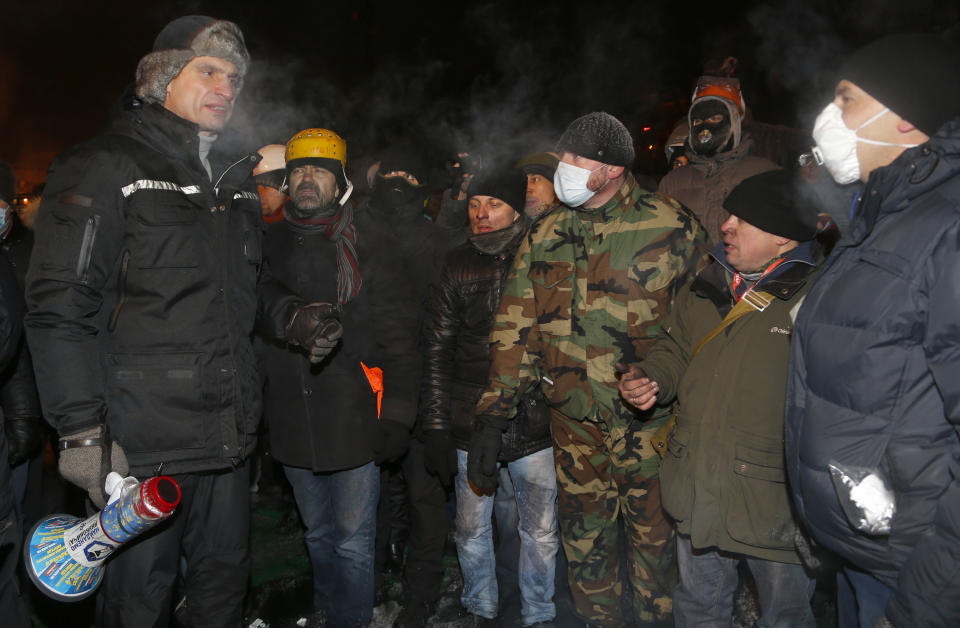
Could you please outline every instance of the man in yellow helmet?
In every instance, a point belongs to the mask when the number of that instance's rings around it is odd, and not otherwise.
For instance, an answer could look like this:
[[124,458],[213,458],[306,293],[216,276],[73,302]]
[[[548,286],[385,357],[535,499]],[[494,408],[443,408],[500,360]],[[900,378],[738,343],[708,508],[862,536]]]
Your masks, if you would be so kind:
[[[265,409],[272,455],[283,464],[307,530],[306,541],[314,573],[314,607],[319,617],[326,617],[327,625],[345,626],[364,625],[371,620],[374,595],[373,565],[380,464],[400,457],[407,449],[411,424],[416,412],[419,365],[416,356],[415,319],[406,303],[414,297],[392,247],[374,246],[377,239],[363,236],[354,221],[351,200],[352,185],[345,174],[346,142],[334,131],[313,128],[299,132],[286,146],[286,163],[290,199],[284,210],[285,220],[267,227],[264,255],[276,278],[311,302],[326,309],[328,322],[340,331],[328,335],[331,351],[319,364],[309,365],[280,343],[267,343],[263,356],[266,376]],[[378,394],[375,369],[382,370],[382,392]]]

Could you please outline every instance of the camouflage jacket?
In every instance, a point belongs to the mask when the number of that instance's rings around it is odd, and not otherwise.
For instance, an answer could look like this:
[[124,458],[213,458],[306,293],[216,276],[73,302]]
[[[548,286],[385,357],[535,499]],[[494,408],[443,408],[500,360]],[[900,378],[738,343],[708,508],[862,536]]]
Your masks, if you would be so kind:
[[[676,294],[695,274],[705,260],[706,233],[690,212],[670,198],[642,190],[629,173],[617,194],[600,208],[574,210],[563,206],[539,219],[519,248],[505,286],[491,336],[491,381],[478,402],[477,413],[514,417],[518,398],[539,385],[550,405],[572,419],[609,422],[611,418],[628,413],[618,394],[615,363],[639,361],[653,342]],[[661,419],[665,411],[657,408],[641,418]]]

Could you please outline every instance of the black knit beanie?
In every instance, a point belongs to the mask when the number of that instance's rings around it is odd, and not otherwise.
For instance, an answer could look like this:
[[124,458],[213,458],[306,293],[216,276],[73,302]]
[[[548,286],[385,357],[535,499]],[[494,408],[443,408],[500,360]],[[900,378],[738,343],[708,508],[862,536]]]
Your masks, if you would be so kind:
[[12,169],[6,163],[0,162],[0,199],[9,205],[13,204],[15,193],[15,178]]
[[522,214],[524,210],[527,184],[526,175],[520,170],[511,166],[484,170],[477,174],[471,179],[468,190],[468,196],[489,196],[497,198],[510,205],[517,213]]
[[379,173],[384,174],[396,171],[402,171],[415,176],[421,184],[425,184],[428,174],[423,155],[417,147],[411,144],[394,144],[382,152],[380,156],[380,162]]
[[766,232],[801,242],[813,239],[817,231],[817,210],[805,200],[798,187],[804,184],[799,176],[784,170],[773,170],[749,177],[741,182],[734,188],[723,202],[723,206],[728,212]]
[[629,168],[632,164],[635,156],[632,138],[627,128],[615,117],[605,112],[594,112],[580,117],[571,123],[558,141],[556,148],[557,153],[569,152],[610,165]]
[[164,103],[167,85],[194,57],[201,56],[219,57],[233,63],[237,68],[239,79],[236,91],[241,91],[243,77],[247,72],[249,57],[242,33],[237,25],[232,22],[199,15],[190,15],[177,18],[168,23],[155,39],[152,52],[143,57],[139,62],[136,73],[136,94],[146,102]]
[[960,48],[940,36],[928,34],[897,34],[882,38],[858,50],[843,64],[839,78],[848,80],[929,136],[934,136],[943,124],[960,114]]

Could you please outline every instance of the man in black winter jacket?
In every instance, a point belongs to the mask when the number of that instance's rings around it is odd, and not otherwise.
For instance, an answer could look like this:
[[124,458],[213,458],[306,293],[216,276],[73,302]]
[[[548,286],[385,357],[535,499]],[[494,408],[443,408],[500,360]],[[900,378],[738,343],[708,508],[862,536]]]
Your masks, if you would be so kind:
[[960,332],[957,321],[960,310],[960,100],[960,49],[935,35],[893,35],[862,48],[843,63],[834,99],[818,118],[813,133],[821,160],[837,183],[863,182],[849,230],[840,240],[808,294],[795,322],[788,387],[785,442],[787,470],[798,516],[814,541],[846,560],[837,596],[842,626],[960,626],[960,436]]
[[[491,518],[495,497],[481,493],[467,481],[467,466],[492,451],[474,438],[479,433],[474,427],[476,400],[487,385],[489,369],[489,335],[500,299],[503,282],[530,221],[522,212],[526,190],[526,176],[516,168],[503,168],[475,175],[469,186],[468,212],[473,236],[449,254],[439,283],[430,302],[426,330],[422,415],[427,468],[448,484],[456,474],[457,518],[456,528],[457,550],[465,583],[460,602],[481,621],[493,624],[498,614],[498,585],[495,570]],[[519,581],[522,601],[521,615],[524,627],[554,620],[556,611],[553,599],[556,555],[559,545],[556,511],[557,490],[548,410],[542,399],[532,398],[521,401],[521,409],[499,439],[492,456],[509,472],[518,504],[520,543]]]
[[104,504],[103,478],[110,469],[142,479],[162,471],[179,483],[183,498],[173,519],[113,556],[97,604],[98,626],[165,626],[172,608],[173,586],[185,555],[186,615],[191,625],[235,627],[240,623],[248,576],[249,496],[247,456],[253,449],[262,400],[250,336],[258,313],[264,330],[310,349],[314,360],[328,349],[317,345],[318,308],[301,305],[297,298],[262,275],[260,206],[251,174],[257,155],[220,148],[219,137],[230,117],[249,59],[240,29],[233,23],[202,16],[185,16],[168,23],[137,67],[135,95],[128,93],[106,132],[62,154],[51,167],[36,226],[36,240],[27,279],[27,328],[44,414],[60,433],[60,471],[65,478],[86,490],[96,505]]
[[335,132],[324,129],[304,129],[288,142],[286,156],[290,200],[285,207],[284,220],[268,227],[264,252],[277,280],[326,310],[332,353],[313,366],[283,343],[266,344],[263,362],[266,374],[265,416],[268,423],[272,456],[282,463],[307,530],[305,538],[313,569],[315,610],[333,626],[366,625],[372,617],[374,540],[380,475],[377,465],[398,459],[406,451],[415,411],[417,382],[415,319],[407,302],[413,298],[412,289],[395,270],[401,267],[394,248],[384,246],[358,228],[349,199],[353,187],[345,175],[346,144]]

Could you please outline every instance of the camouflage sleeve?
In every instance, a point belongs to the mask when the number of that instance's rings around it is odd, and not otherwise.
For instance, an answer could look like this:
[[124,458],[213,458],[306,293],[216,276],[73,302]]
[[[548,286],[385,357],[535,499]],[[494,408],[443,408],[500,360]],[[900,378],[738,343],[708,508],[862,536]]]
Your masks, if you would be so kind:
[[660,388],[657,401],[661,405],[668,403],[675,398],[678,385],[688,365],[693,342],[691,338],[691,322],[689,318],[694,312],[696,298],[687,285],[677,298],[671,312],[662,323],[660,332],[655,342],[638,365],[645,372],[647,376],[658,383]]
[[478,402],[477,414],[491,414],[511,418],[515,415],[517,402],[521,395],[533,388],[539,379],[538,370],[539,360],[535,305],[532,283],[528,273],[531,256],[530,237],[526,237],[519,247],[503,288],[500,304],[490,336],[490,351],[491,361],[489,383]]
[[674,301],[681,291],[708,262],[707,249],[707,233],[690,211],[672,199],[657,195],[659,201],[669,205],[676,213],[677,222],[636,252],[632,272],[636,274],[634,278],[644,286],[646,307],[637,309],[636,316],[630,316],[628,323],[635,359],[643,358],[659,336],[662,324],[671,311]]

